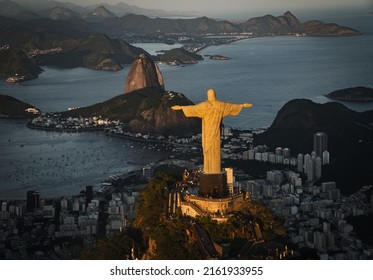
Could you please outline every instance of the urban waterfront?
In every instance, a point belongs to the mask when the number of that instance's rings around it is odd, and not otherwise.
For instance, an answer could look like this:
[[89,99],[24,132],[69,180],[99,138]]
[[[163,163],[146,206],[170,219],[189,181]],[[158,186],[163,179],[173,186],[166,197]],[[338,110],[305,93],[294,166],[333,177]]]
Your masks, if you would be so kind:
[[[227,126],[222,128],[221,158],[225,164],[226,184],[223,196],[204,192],[201,151],[198,147],[199,137],[183,138],[129,134],[118,121],[110,121],[97,117],[85,118],[79,117],[62,118],[57,113],[42,115],[26,126],[27,120],[0,119],[0,144],[2,148],[0,166],[0,221],[0,257],[6,259],[187,259],[282,259],[365,260],[373,258],[372,241],[360,232],[372,217],[373,205],[372,186],[351,183],[352,192],[344,193],[341,183],[325,180],[322,176],[337,156],[332,153],[336,141],[328,141],[328,134],[321,132],[313,134],[313,146],[298,152],[285,147],[252,146],[254,135],[264,133],[262,127],[269,126],[279,110],[287,101],[297,98],[305,98],[322,103],[329,101],[323,95],[337,89],[359,85],[372,87],[372,40],[371,33],[356,37],[332,38],[285,37],[251,39],[228,45],[209,47],[201,52],[205,55],[217,54],[232,57],[230,61],[215,61],[207,59],[197,65],[181,67],[161,66],[167,89],[182,92],[195,102],[206,100],[206,88],[216,88],[219,97],[225,101],[254,103],[254,107],[238,117],[226,119]],[[0,90],[32,104],[44,111],[62,111],[70,107],[80,107],[105,100],[121,93],[128,66],[124,70],[114,73],[77,69],[65,70],[47,67],[39,79],[14,86],[1,85]],[[161,167],[178,170],[179,179],[155,173]],[[373,109],[371,104],[345,104],[349,107],[361,111]],[[234,131],[229,126],[242,129],[259,128],[253,131]],[[360,125],[371,132],[371,121]],[[127,138],[138,138],[142,141],[132,141]],[[196,185],[201,193],[195,196]],[[166,144],[173,141],[177,142],[174,146]],[[361,161],[359,152],[355,160]]]
[[[269,126],[282,106],[289,100],[297,98],[306,98],[321,103],[330,102],[324,95],[332,91],[347,87],[362,86],[373,87],[373,70],[371,66],[373,59],[373,35],[369,27],[373,17],[359,17],[359,27],[364,27],[364,36],[332,38],[308,37],[283,37],[257,38],[239,41],[229,45],[213,46],[203,50],[201,55],[216,54],[232,57],[230,61],[218,61],[207,59],[196,64],[183,67],[159,66],[164,76],[166,89],[183,93],[195,103],[206,99],[206,90],[211,87],[215,88],[219,98],[236,103],[245,101],[255,105],[250,109],[244,112],[239,116],[226,119],[225,124],[236,128],[247,129]],[[78,193],[85,185],[98,183],[111,175],[140,167],[127,162],[147,163],[162,157],[162,152],[122,139],[111,139],[99,133],[70,134],[53,132],[33,131],[26,127],[26,121],[1,120],[0,131],[0,140],[2,147],[0,192],[2,197],[24,197],[27,190],[37,188],[46,196]],[[96,71],[82,68],[70,69],[45,68],[38,79],[15,85],[0,84],[0,92],[17,98],[33,105],[45,112],[67,110],[68,107],[81,107],[100,102],[121,94],[129,66],[124,66],[123,70],[116,72]],[[373,109],[373,104],[343,103],[348,107],[358,111]],[[81,154],[89,155],[85,164],[79,159]],[[49,176],[62,170],[65,175]],[[61,156],[70,153],[69,161]],[[67,165],[61,169],[62,159]],[[159,48],[163,49],[163,45],[159,43]],[[92,164],[91,159],[98,163]]]

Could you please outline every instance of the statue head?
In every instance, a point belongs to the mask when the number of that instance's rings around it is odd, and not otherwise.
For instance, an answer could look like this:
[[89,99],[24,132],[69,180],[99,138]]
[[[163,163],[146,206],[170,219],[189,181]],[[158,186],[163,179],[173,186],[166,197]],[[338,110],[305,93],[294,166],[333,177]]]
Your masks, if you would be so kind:
[[214,89],[209,89],[207,92],[208,101],[214,101],[216,100],[216,96],[215,91]]

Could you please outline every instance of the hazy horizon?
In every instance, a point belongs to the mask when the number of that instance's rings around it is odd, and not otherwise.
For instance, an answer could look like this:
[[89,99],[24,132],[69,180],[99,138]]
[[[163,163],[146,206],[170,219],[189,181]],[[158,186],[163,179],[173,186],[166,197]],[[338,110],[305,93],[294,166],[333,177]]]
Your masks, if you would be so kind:
[[[260,1],[250,0],[233,0],[229,1],[223,0],[207,0],[203,1],[197,0],[182,1],[172,0],[159,0],[157,1],[143,0],[55,0],[62,2],[69,2],[83,6],[106,3],[111,4],[124,3],[146,9],[158,9],[174,13],[187,13],[193,15],[200,16],[204,15],[208,16],[226,18],[236,18],[252,16],[259,16],[265,14],[279,15],[289,10],[303,15],[312,14],[333,14],[334,10],[336,15],[341,10],[353,12],[373,12],[373,0],[357,0],[353,1],[347,0],[316,0],[312,1],[306,0],[264,0]],[[25,0],[15,0],[13,1],[25,2]]]

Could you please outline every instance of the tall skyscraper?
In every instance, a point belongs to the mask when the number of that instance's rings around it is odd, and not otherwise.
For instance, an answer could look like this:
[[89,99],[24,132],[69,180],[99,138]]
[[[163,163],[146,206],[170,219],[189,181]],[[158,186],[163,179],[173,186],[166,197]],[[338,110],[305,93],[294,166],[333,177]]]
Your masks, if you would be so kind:
[[291,150],[288,148],[284,148],[283,151],[283,158],[290,158],[291,156]]
[[297,171],[299,172],[303,172],[304,165],[304,161],[303,154],[298,154],[297,161]]
[[321,157],[322,159],[323,153],[323,152],[328,150],[328,137],[326,133],[322,132],[318,132],[314,134],[313,139],[313,151],[315,151],[317,157]]
[[322,164],[325,165],[329,164],[330,162],[330,155],[328,151],[324,151],[322,157]]
[[55,226],[57,231],[61,230],[60,229],[61,221],[60,223],[61,211],[61,200],[59,199],[54,202],[55,213],[54,220]]
[[317,179],[320,179],[322,174],[322,161],[320,157],[317,157],[316,160],[316,162],[315,175]]
[[283,148],[281,147],[277,147],[275,150],[275,154],[278,155],[283,155]]
[[314,175],[314,171],[313,162],[311,157],[308,153],[304,158],[304,173],[308,174],[307,175],[307,179],[309,182],[313,181]]
[[89,186],[91,185],[87,186],[86,187],[86,196],[85,209],[92,200],[93,198],[93,186]]
[[39,192],[37,191],[27,191],[27,195],[26,208],[27,212],[31,212],[40,207],[40,199]]

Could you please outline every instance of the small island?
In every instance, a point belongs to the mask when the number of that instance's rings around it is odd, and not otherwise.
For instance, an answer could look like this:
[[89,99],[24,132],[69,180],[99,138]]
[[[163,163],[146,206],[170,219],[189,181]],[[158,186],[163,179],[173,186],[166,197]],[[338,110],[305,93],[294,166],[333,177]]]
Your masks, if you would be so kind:
[[220,55],[210,55],[210,59],[215,60],[229,60],[232,58],[224,56]]
[[372,88],[362,87],[354,87],[350,88],[347,88],[335,91],[330,93],[326,95],[325,96],[333,100],[352,102],[373,102],[373,90]]
[[191,64],[195,64],[199,61],[204,59],[201,55],[194,53],[192,53],[182,48],[175,48],[167,51],[163,54],[158,57],[159,62],[161,63],[175,66],[176,65]]

